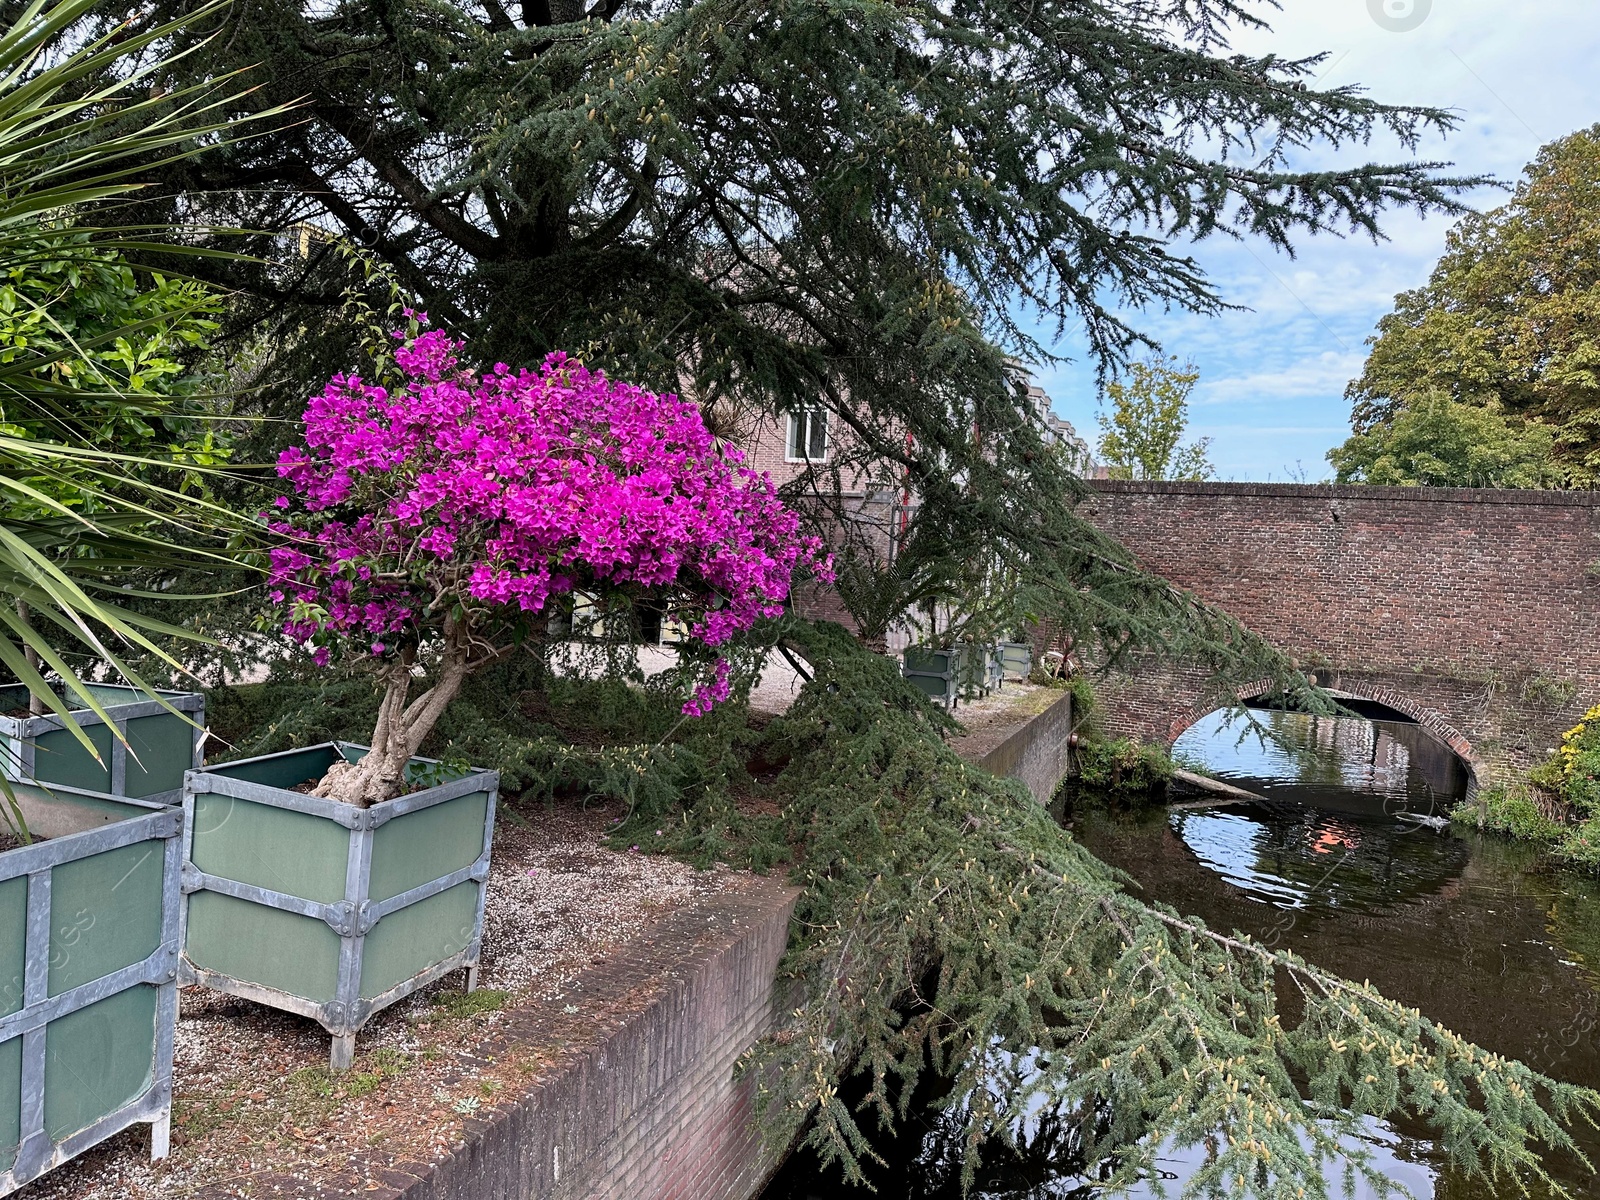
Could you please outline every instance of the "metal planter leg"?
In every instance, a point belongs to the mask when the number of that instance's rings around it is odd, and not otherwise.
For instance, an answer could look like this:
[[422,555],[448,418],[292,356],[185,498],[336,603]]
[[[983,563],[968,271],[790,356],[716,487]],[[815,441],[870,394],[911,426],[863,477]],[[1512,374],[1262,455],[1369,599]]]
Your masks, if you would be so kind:
[[157,1161],[167,1158],[170,1152],[170,1137],[171,1119],[169,1110],[166,1114],[158,1118],[152,1123],[151,1132],[151,1161]]
[[367,1010],[361,999],[361,979],[365,936],[368,930],[368,907],[365,897],[370,893],[374,832],[369,826],[351,832],[347,862],[346,896],[360,899],[346,902],[348,925],[337,930],[341,937],[336,1003],[329,1006],[331,1015],[336,1018],[330,1058],[331,1069],[337,1072],[349,1069],[353,1062],[357,1032],[365,1020]]

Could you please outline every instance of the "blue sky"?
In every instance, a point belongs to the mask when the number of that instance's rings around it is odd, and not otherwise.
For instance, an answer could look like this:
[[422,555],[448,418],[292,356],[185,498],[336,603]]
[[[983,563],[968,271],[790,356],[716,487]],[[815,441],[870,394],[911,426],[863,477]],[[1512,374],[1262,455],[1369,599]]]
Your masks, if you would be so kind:
[[[1222,480],[1321,480],[1331,473],[1323,455],[1349,435],[1345,384],[1361,370],[1368,338],[1399,292],[1424,283],[1452,222],[1397,212],[1387,220],[1388,242],[1324,238],[1302,243],[1293,260],[1256,241],[1211,240],[1192,248],[1228,300],[1251,310],[1212,318],[1154,312],[1135,319],[1170,352],[1195,361],[1202,375],[1191,405],[1191,433],[1212,438],[1211,458]],[[1363,84],[1378,100],[1449,107],[1462,118],[1455,134],[1423,145],[1418,158],[1452,160],[1460,174],[1490,174],[1512,182],[1542,144],[1600,120],[1600,0],[1432,0],[1420,26],[1408,32],[1386,31],[1368,12],[1368,0],[1282,0],[1271,33],[1240,34],[1238,50],[1298,56],[1329,50],[1323,85]],[[1055,348],[1076,361],[1037,373],[1058,412],[1093,441],[1098,400],[1091,367],[1071,334]],[[1394,145],[1377,142],[1339,157],[1396,161],[1404,156]],[[1488,190],[1468,198],[1474,208],[1494,208],[1504,196]],[[1397,6],[1426,0],[1376,0]]]

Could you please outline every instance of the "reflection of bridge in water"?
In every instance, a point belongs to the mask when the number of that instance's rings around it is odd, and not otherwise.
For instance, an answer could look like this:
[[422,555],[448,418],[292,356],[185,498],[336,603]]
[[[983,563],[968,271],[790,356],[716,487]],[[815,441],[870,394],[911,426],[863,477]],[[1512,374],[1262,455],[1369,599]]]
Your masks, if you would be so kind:
[[1407,789],[1408,775],[1420,779],[1443,803],[1466,795],[1469,775],[1462,760],[1450,747],[1416,721],[1385,706],[1335,691],[1333,695],[1365,720],[1308,717],[1311,744],[1322,751],[1335,751],[1320,757],[1347,788],[1385,792]]
[[1244,716],[1214,712],[1190,729],[1176,747],[1184,756],[1199,759],[1220,777],[1265,797],[1261,802],[1172,813],[1171,828],[1199,861],[1250,896],[1280,908],[1368,908],[1399,899],[1414,899],[1444,891],[1459,875],[1468,853],[1465,843],[1421,825],[1404,814],[1443,814],[1464,794],[1467,773],[1458,759],[1416,723],[1319,716],[1257,709]]

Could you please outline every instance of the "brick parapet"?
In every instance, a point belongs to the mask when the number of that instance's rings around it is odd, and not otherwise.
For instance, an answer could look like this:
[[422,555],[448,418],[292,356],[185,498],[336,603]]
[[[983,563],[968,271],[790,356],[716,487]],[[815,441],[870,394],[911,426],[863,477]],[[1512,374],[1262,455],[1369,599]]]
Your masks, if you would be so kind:
[[[1575,716],[1600,697],[1600,672],[1593,650],[1600,621],[1600,494],[1479,489],[1375,488],[1323,485],[1094,481],[1080,508],[1086,517],[1127,547],[1147,568],[1222,608],[1333,685],[1411,714],[1475,763],[1523,767],[1537,760]],[[1169,741],[1201,700],[1198,673],[1154,668],[1110,681],[1102,690],[1112,731]]]
[[1358,485],[1190,481],[1142,481],[1091,479],[1083,481],[1091,491],[1107,495],[1158,496],[1255,497],[1301,500],[1352,500],[1364,503],[1399,501],[1408,503],[1459,504],[1474,506],[1510,505],[1522,507],[1600,508],[1600,491],[1543,491],[1524,489],[1389,487]]

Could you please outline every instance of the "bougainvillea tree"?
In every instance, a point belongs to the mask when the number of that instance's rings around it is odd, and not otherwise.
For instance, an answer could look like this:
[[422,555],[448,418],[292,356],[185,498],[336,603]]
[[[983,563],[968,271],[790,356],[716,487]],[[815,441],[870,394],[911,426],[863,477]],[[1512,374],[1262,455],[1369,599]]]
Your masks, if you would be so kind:
[[[348,375],[336,376],[304,412],[304,444],[283,452],[277,471],[292,486],[273,525],[286,542],[272,554],[272,599],[287,607],[286,633],[314,647],[319,662],[354,651],[377,666],[385,687],[369,755],[357,766],[338,765],[319,783],[317,794],[365,806],[400,794],[408,762],[470,673],[545,636],[552,603],[576,590],[648,597],[689,627],[691,640],[719,648],[766,616],[779,615],[796,571],[828,572],[818,542],[798,536],[798,519],[778,501],[769,480],[740,465],[739,451],[717,445],[693,404],[610,379],[557,352],[535,372],[498,365],[481,374],[460,363],[461,344],[437,330],[411,338],[395,353],[400,382],[388,389]],[[700,716],[729,694],[728,664],[720,658],[683,707]],[[431,677],[424,691],[410,695],[419,666]]]

